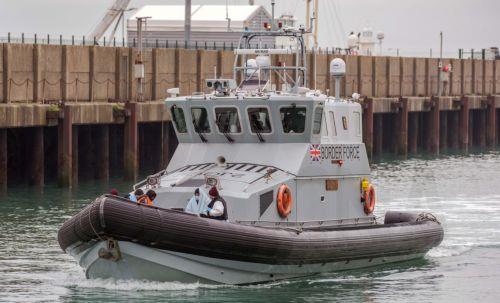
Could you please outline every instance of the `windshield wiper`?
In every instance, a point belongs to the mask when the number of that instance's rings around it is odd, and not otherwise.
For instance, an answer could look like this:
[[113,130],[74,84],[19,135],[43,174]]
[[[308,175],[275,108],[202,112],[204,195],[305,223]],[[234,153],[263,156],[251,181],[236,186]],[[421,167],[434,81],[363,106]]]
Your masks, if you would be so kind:
[[217,125],[219,129],[223,134],[229,143],[233,143],[234,141],[234,140],[225,129],[220,122],[221,121],[217,121]]
[[256,134],[258,138],[261,143],[265,141],[261,133],[261,127],[258,121],[254,118],[253,117],[252,122],[254,126],[254,131]]
[[200,138],[203,143],[207,143],[208,141],[204,136],[199,130],[199,126],[195,122],[193,119],[193,124],[195,128],[195,132],[199,135]]

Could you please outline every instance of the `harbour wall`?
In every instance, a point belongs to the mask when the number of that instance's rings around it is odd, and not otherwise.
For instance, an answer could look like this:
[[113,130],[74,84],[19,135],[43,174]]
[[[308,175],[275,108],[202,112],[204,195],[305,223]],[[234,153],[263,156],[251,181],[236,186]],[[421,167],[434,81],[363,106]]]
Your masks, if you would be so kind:
[[[162,103],[168,88],[179,87],[182,95],[204,90],[204,79],[216,77],[232,78],[233,52],[221,50],[157,48],[144,50],[145,77],[142,101],[133,72],[137,53],[135,48],[116,47],[26,44],[0,44],[0,188],[6,188],[8,183],[28,183],[42,186],[46,179],[56,178],[62,186],[74,186],[82,179],[107,179],[111,175],[119,175],[134,181],[139,174],[147,174],[165,168],[177,144],[168,113]],[[433,58],[342,56],[320,52],[308,54],[310,87],[334,94],[334,81],[329,76],[329,62],[336,57],[341,57],[346,61],[347,73],[341,84],[341,96],[349,96],[355,91],[362,95],[361,102],[364,108],[364,138],[370,158],[388,153],[405,156],[423,152],[438,154],[446,150],[468,151],[470,147],[496,148],[500,140],[500,60],[444,59],[444,64],[452,64],[449,82],[444,87],[442,96],[438,98],[438,60]],[[289,65],[295,59],[290,55],[275,55],[271,60]]]

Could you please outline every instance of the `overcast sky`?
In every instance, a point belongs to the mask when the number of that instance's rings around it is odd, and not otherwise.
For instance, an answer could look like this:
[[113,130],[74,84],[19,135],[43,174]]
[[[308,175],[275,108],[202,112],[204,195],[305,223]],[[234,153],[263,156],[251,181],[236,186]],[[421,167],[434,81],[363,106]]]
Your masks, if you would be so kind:
[[[458,48],[475,49],[487,48],[491,46],[500,46],[500,0],[327,0],[319,0],[320,5],[319,16],[319,42],[321,47],[344,46],[347,34],[351,31],[358,31],[369,25],[375,32],[383,31],[386,37],[383,43],[384,50],[400,48],[400,54],[428,54],[431,47],[436,55],[439,47],[439,31],[444,31],[444,54],[456,55]],[[92,28],[100,19],[114,0],[0,0],[0,36],[6,36],[8,31],[19,37],[21,32],[31,35],[62,34],[66,36],[88,34]],[[305,22],[305,0],[276,0],[276,13],[293,13],[301,24]],[[184,0],[132,0],[131,7],[139,7],[146,4],[183,4]],[[226,0],[191,0],[193,4],[225,4]],[[265,5],[270,11],[270,0],[255,0],[256,4]],[[249,1],[235,0],[227,0],[229,4],[247,4]]]

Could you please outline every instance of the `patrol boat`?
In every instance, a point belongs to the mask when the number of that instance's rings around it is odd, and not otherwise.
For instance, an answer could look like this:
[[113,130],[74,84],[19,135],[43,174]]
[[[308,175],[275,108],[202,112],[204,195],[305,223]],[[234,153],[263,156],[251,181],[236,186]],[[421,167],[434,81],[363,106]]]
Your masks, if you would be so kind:
[[[144,279],[162,281],[240,284],[258,283],[421,258],[443,240],[443,228],[433,215],[424,213],[387,212],[383,221],[373,214],[375,206],[375,190],[370,181],[370,169],[362,136],[362,106],[355,100],[340,100],[338,80],[345,74],[345,63],[340,59],[333,59],[330,70],[336,79],[336,97],[331,97],[319,91],[307,89],[307,70],[303,36],[305,29],[278,29],[270,31],[244,33],[235,54],[234,79],[210,79],[206,81],[207,93],[195,93],[190,96],[167,98],[165,102],[172,118],[179,144],[167,168],[135,185],[133,189],[154,189],[158,195],[154,206],[139,204],[117,196],[103,195],[64,223],[59,231],[58,238],[61,248],[76,258],[88,278]],[[222,221],[187,213],[183,210],[196,188],[206,193],[214,185],[227,203],[228,220]],[[281,49],[250,48],[254,43],[281,35],[293,44]],[[274,55],[293,57],[294,65],[271,64]],[[170,93],[177,94],[179,89],[170,89]]]

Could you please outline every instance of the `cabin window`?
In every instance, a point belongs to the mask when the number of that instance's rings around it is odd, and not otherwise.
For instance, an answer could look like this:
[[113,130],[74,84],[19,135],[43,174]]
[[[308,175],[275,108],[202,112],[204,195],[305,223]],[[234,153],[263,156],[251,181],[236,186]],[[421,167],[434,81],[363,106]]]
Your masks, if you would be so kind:
[[250,108],[247,110],[251,129],[252,133],[270,133],[272,132],[269,112],[267,108],[263,107],[257,108]]
[[183,109],[174,105],[174,106],[171,107],[171,113],[173,121],[178,133],[186,133],[187,131],[186,123]]
[[208,118],[208,114],[206,108],[202,107],[194,107],[192,108],[191,109],[192,119],[195,131],[195,132],[200,133],[209,133],[210,131],[210,127]]
[[313,129],[313,134],[320,134],[321,130],[321,125],[323,117],[323,107],[316,107],[315,112],[314,110]]
[[306,107],[300,107],[292,106],[290,107],[282,107],[280,110],[281,119],[284,133],[303,133],[305,129],[306,111]]
[[330,116],[332,132],[332,136],[337,136],[336,127],[335,119],[334,114],[333,112],[330,112]]
[[221,133],[241,133],[241,126],[238,113],[237,108],[231,107],[215,107],[216,123],[218,128]]
[[361,120],[359,112],[354,112],[353,117],[353,121],[356,135],[359,136],[361,135],[361,125],[360,120]]
[[346,130],[348,129],[348,125],[347,118],[346,116],[342,116],[342,121],[343,129]]

